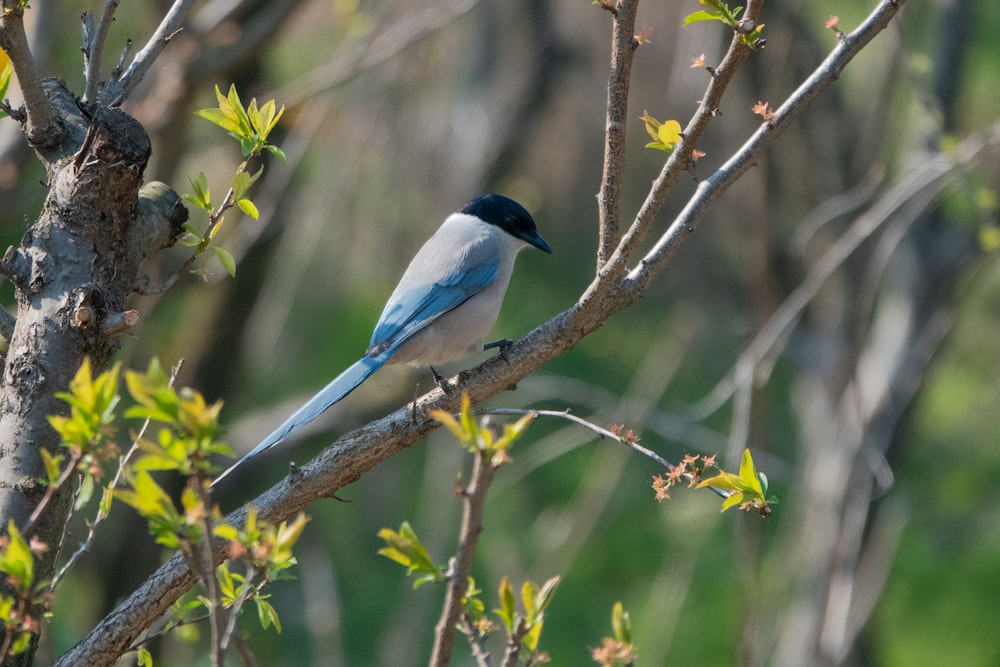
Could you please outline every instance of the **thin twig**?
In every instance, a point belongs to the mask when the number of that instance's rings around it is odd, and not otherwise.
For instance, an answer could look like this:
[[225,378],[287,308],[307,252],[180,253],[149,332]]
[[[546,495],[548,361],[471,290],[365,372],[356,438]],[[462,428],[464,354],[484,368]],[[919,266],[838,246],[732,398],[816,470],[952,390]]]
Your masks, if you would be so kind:
[[[752,48],[742,42],[739,35],[735,34],[722,61],[713,71],[698,109],[682,132],[680,140],[666,161],[635,218],[609,262],[614,267],[626,263],[651,230],[655,219],[665,203],[667,194],[683,173],[694,166],[694,152],[710,123],[718,114],[722,98],[735,75],[752,53]],[[744,15],[745,19],[757,21],[762,7],[762,0],[750,0]]]
[[476,662],[479,667],[490,667],[491,663],[490,658],[490,654],[487,650],[484,642],[485,636],[475,627],[467,613],[461,615],[459,628],[469,642],[471,653]]
[[606,438],[614,440],[653,460],[668,470],[672,470],[674,466],[655,452],[638,444],[635,439],[612,431],[572,414],[567,410],[560,411],[554,410],[533,410],[509,408],[487,408],[489,409],[476,410],[474,414],[481,415],[493,414],[500,415],[521,415],[546,416],[564,419],[579,425],[595,433],[602,439]]
[[478,542],[483,530],[482,522],[486,497],[496,469],[485,452],[479,452],[474,457],[470,483],[462,490],[463,514],[458,549],[449,572],[446,595],[441,615],[435,629],[435,640],[429,664],[433,667],[446,667],[450,664],[457,624],[462,612],[462,599],[466,591]]
[[202,236],[199,244],[180,267],[171,274],[161,285],[152,288],[138,287],[134,290],[140,295],[149,296],[161,294],[170,290],[178,280],[188,274],[195,262],[206,250],[218,227],[223,223],[226,212],[235,206],[234,190],[230,188],[217,212],[210,214],[209,224]]
[[218,580],[215,573],[216,565],[211,512],[211,495],[209,481],[203,471],[198,470],[189,483],[193,483],[202,506],[201,523],[203,534],[203,545],[199,551],[203,561],[203,583],[208,593],[211,651],[210,656],[212,667],[221,667],[224,663],[224,649],[221,622],[222,606]]
[[257,572],[251,559],[247,559],[247,564],[245,576],[240,594],[236,600],[232,605],[229,612],[226,627],[221,638],[221,647],[224,652],[227,648],[230,640],[235,636],[236,624],[239,614],[243,606],[250,597],[251,593],[255,590],[250,584],[256,576]]
[[105,0],[104,8],[94,31],[90,36],[89,43],[84,45],[86,57],[85,85],[84,102],[97,101],[101,75],[101,68],[100,63],[104,47],[111,24],[115,19],[115,13],[121,0]]
[[[664,234],[628,275],[622,286],[624,292],[645,289],[704,217],[707,208],[741,176],[754,165],[766,149],[814,102],[816,98],[836,81],[847,64],[884,29],[904,4],[906,0],[882,0],[878,6],[857,29],[840,39],[828,57],[774,113],[773,119],[762,124],[751,137],[731,158],[706,180],[700,183],[695,193]],[[643,217],[643,212],[655,202],[659,179],[636,221]],[[634,246],[633,239],[623,239],[622,250],[631,250]],[[748,9],[748,13],[757,3],[751,3]],[[710,88],[719,77],[714,77]],[[686,139],[682,139],[681,146],[685,145]]]
[[159,54],[180,29],[182,23],[196,0],[175,0],[156,30],[140,51],[136,54],[131,63],[120,78],[108,82],[102,96],[107,96],[100,101],[112,107],[121,105],[152,65]]
[[[650,449],[638,444],[638,438],[629,432],[623,435],[602,427],[572,414],[567,410],[563,411],[519,409],[515,408],[490,408],[475,410],[475,414],[480,415],[494,414],[499,415],[520,415],[549,416],[568,420],[596,433],[599,437],[612,439],[653,460],[670,472],[674,471],[675,466]],[[727,498],[734,492],[714,487],[706,487],[722,498]],[[689,482],[694,481],[696,477],[693,473],[684,471],[680,476]]]
[[38,519],[51,501],[55,494],[76,471],[76,467],[83,455],[78,452],[72,452],[69,464],[61,473],[59,477],[54,483],[47,486],[45,493],[42,498],[36,506],[21,530],[25,534],[29,533]]

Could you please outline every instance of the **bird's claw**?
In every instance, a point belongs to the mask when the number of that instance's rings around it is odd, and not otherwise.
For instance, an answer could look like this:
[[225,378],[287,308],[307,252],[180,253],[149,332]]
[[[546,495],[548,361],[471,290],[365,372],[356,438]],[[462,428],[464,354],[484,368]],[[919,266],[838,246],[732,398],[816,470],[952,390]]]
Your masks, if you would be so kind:
[[483,349],[484,351],[492,349],[498,349],[498,356],[505,361],[509,361],[507,356],[507,352],[515,341],[505,338],[499,340],[484,344]]

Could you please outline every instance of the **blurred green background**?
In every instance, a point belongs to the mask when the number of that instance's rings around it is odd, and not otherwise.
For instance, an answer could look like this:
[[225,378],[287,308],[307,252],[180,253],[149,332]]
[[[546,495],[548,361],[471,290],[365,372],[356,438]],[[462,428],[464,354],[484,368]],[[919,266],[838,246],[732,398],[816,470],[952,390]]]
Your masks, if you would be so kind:
[[[504,574],[516,582],[563,576],[541,640],[556,665],[581,665],[610,631],[611,604],[621,599],[632,616],[641,665],[1000,665],[1000,428],[1000,271],[995,260],[1000,5],[989,0],[909,0],[902,12],[817,103],[714,208],[647,297],[491,405],[566,409],[605,425],[623,422],[666,459],[713,452],[732,470],[746,443],[781,501],[769,519],[728,511],[710,493],[676,490],[668,503],[657,505],[649,485],[655,464],[561,422],[536,421],[496,480],[475,576],[491,597]],[[229,216],[224,243],[239,260],[235,280],[209,262],[207,282],[192,278],[162,297],[134,300],[143,322],[119,354],[128,367],[143,368],[150,357],[185,362],[180,382],[226,402],[227,441],[244,453],[287,414],[363,352],[382,305],[412,254],[447,214],[486,190],[511,195],[531,210],[555,254],[523,253],[495,333],[516,338],[572,304],[593,275],[610,35],[609,15],[590,3],[543,0],[376,0],[213,0],[200,4],[127,106],[154,139],[148,177],[188,191],[187,176],[203,171],[220,197],[240,156],[233,142],[191,112],[214,104],[214,85],[287,105],[278,140],[290,157],[286,166],[270,159],[255,194],[260,222]],[[378,555],[377,530],[409,520],[442,563],[454,548],[460,507],[452,493],[455,476],[470,464],[450,437],[440,432],[393,459],[311,511],[312,520],[298,549],[298,579],[272,587],[284,632],[261,632],[254,618],[242,619],[262,665],[418,665],[426,662],[443,590],[430,585],[413,592],[400,567]],[[874,3],[789,1],[764,6],[766,46],[739,72],[702,144],[696,177],[708,176],[759,124],[749,108],[760,99],[778,105],[837,43],[823,22],[836,13],[842,31],[854,28]],[[709,77],[689,64],[696,55],[716,64],[729,40],[717,23],[680,27],[697,2],[642,4],[638,22],[655,30],[635,58],[623,216],[636,212],[665,155],[646,149],[641,112],[686,123]],[[165,557],[126,507],[117,507],[92,553],[63,585],[39,665],[71,646]],[[426,373],[389,367],[324,416],[305,437],[247,465],[218,495],[227,511],[254,496],[344,432],[405,403],[432,383]],[[0,122],[0,235],[14,244],[45,199],[41,173],[10,120]],[[29,15],[40,69],[82,90],[79,14],[103,3],[57,0],[34,3]],[[754,368],[753,381],[707,410],[708,397],[787,299],[867,223],[856,247],[823,278],[789,331]],[[143,43],[169,2],[122,3],[109,41],[107,70],[127,37]],[[158,665],[209,664],[193,628],[155,644]],[[697,184],[685,176],[672,193],[658,224],[662,232]],[[184,260],[178,248],[147,268],[155,283]],[[72,547],[86,534],[81,519],[66,538]],[[472,664],[461,643],[454,664]]]

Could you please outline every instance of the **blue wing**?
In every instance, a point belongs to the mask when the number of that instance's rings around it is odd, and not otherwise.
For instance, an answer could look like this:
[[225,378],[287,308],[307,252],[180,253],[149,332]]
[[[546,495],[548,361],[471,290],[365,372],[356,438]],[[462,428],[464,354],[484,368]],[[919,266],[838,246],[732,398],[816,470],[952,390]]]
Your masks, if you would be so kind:
[[411,337],[443,314],[457,307],[492,283],[498,274],[499,259],[492,257],[486,261],[448,276],[431,284],[403,290],[394,293],[387,304],[373,333],[367,355],[374,356],[386,354],[386,359]]

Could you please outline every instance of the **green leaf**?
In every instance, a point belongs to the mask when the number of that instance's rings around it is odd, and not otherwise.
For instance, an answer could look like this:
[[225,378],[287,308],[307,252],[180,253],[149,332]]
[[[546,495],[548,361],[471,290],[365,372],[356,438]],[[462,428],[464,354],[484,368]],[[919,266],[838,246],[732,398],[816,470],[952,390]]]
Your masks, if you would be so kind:
[[7,573],[12,578],[19,589],[28,591],[32,588],[34,573],[34,557],[27,542],[12,519],[8,521],[8,535],[9,541],[5,549],[0,554],[0,571]]
[[259,168],[253,175],[244,170],[245,163],[243,163],[234,176],[232,184],[233,193],[234,197],[238,199],[242,198],[252,185],[259,179],[263,172],[263,167]]
[[535,594],[536,588],[534,583],[529,580],[527,580],[522,583],[521,595],[522,605],[529,623],[533,622],[535,615]]
[[378,536],[386,542],[386,547],[378,551],[378,553],[408,568],[407,574],[417,574],[422,575],[414,585],[414,589],[429,581],[440,581],[444,579],[443,569],[434,564],[429,553],[419,539],[409,523],[404,521],[401,525],[399,532],[384,527],[378,532]]
[[185,196],[185,198],[201,208],[208,211],[212,211],[209,187],[208,188],[207,178],[204,172],[199,172],[196,177],[187,176],[190,183],[195,194]]
[[689,15],[684,19],[683,24],[685,26],[698,22],[709,21],[722,21],[722,17],[719,13],[703,10],[699,10]]
[[272,625],[274,626],[276,631],[280,634],[282,630],[279,617],[273,606],[265,600],[259,598],[255,598],[255,602],[257,607],[259,620],[263,629],[266,629]]
[[538,618],[542,616],[553,599],[555,591],[562,578],[558,576],[554,576],[547,580],[535,596],[535,613]]
[[730,496],[722,503],[720,512],[724,512],[733,507],[737,507],[745,501],[746,493],[738,492]]
[[95,487],[95,482],[93,474],[84,474],[81,479],[81,483],[76,500],[74,503],[74,511],[78,511],[86,506],[93,494]]
[[[240,125],[240,129],[238,133],[242,138],[253,138],[253,129],[247,114],[246,110],[239,97],[235,84],[231,84],[228,94],[225,101],[228,103],[228,111],[231,111],[236,117]],[[220,108],[224,108],[224,104],[217,87],[216,91],[220,101]]]
[[223,267],[231,277],[235,277],[236,269],[236,263],[231,253],[222,247],[212,245],[211,248],[216,255]]
[[502,580],[499,589],[499,598],[501,603],[501,607],[494,610],[503,622],[508,634],[512,634],[514,630],[515,600],[513,589],[508,578],[505,576]]
[[286,162],[287,158],[285,152],[280,148],[270,144],[268,144],[263,147],[263,149],[269,151],[283,163]]
[[114,496],[112,488],[108,486],[103,488],[102,497],[99,506],[99,512],[101,516],[106,517],[110,512]]
[[695,488],[713,487],[734,490],[742,492],[752,492],[752,488],[748,486],[740,476],[727,472],[722,472],[711,478],[706,479],[699,483]]
[[742,458],[740,469],[740,478],[754,495],[763,498],[764,494],[759,477],[755,468],[749,449],[745,449]]
[[[0,49],[0,60],[4,63],[0,71],[0,100],[5,99],[13,73],[13,67],[6,54]],[[0,111],[0,118],[6,117],[8,113]]]
[[255,204],[248,198],[238,199],[237,204],[244,214],[254,220],[259,220],[259,212]]
[[61,454],[57,455],[52,454],[46,449],[42,448],[40,451],[46,472],[47,481],[51,485],[57,481],[61,474],[61,464],[64,457]]
[[624,608],[621,601],[616,601],[612,610],[612,629],[615,640],[623,644],[632,644],[630,615]]
[[532,652],[536,652],[543,626],[543,621],[537,621],[531,625],[529,631],[522,637],[522,645]]
[[201,117],[233,134],[239,134],[241,130],[240,124],[237,118],[223,110],[218,108],[207,108],[209,109],[198,110],[194,112],[197,116]]
[[154,663],[152,655],[148,649],[144,647],[140,647],[137,651],[137,655],[136,658],[138,667],[153,667]]
[[32,639],[32,633],[28,632],[21,632],[17,637],[11,646],[10,651],[12,655],[19,655],[27,651],[30,646]]

